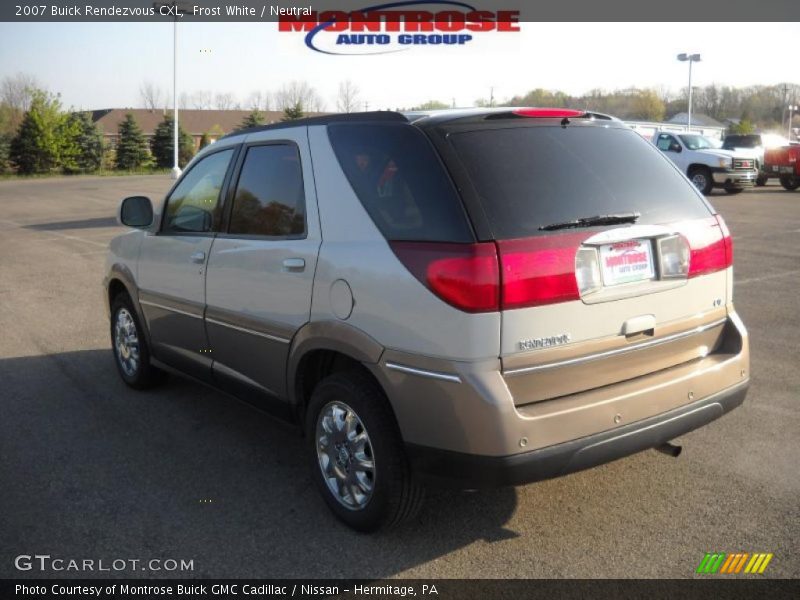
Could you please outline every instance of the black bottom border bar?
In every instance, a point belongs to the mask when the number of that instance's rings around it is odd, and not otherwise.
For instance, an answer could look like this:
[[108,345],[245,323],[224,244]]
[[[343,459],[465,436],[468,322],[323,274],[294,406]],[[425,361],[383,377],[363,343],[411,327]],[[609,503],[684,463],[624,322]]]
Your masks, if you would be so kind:
[[711,575],[695,579],[649,580],[635,579],[568,580],[526,579],[427,579],[352,580],[202,579],[0,579],[0,599],[5,600],[19,599],[56,600],[93,598],[104,600],[158,600],[169,598],[232,600],[314,599],[331,598],[343,599],[428,598],[439,600],[505,599],[640,598],[648,600],[705,600],[709,598],[738,600],[800,598],[800,579],[766,579],[761,576],[735,576]]

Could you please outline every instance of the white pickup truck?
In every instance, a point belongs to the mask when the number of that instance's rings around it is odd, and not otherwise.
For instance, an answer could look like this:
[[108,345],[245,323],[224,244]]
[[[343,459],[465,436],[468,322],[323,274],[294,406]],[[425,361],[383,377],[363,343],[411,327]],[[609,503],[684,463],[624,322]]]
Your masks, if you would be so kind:
[[716,148],[710,140],[698,134],[669,132],[660,131],[654,134],[652,141],[662,151],[681,169],[701,192],[707,196],[714,187],[723,188],[728,194],[735,194],[753,186],[758,176],[758,159],[752,152],[737,150],[727,150]]

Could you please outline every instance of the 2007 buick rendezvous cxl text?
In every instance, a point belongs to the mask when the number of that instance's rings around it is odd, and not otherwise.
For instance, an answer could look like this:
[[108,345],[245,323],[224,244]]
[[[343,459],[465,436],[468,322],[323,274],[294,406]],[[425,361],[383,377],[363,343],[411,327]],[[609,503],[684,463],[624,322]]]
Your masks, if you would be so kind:
[[181,372],[296,422],[304,432],[315,480],[329,508],[349,526],[366,531],[400,522],[419,509],[425,482],[444,482],[464,488],[520,484],[580,470],[666,443],[723,415],[743,402],[749,381],[748,336],[732,304],[732,243],[724,221],[680,171],[653,146],[612,117],[570,110],[505,108],[404,114],[384,112],[326,116],[244,130],[221,139],[195,156],[157,211],[146,197],[127,197],[120,206],[119,221],[136,229],[111,242],[105,278],[114,353],[121,378],[136,389],[152,386],[169,370]]

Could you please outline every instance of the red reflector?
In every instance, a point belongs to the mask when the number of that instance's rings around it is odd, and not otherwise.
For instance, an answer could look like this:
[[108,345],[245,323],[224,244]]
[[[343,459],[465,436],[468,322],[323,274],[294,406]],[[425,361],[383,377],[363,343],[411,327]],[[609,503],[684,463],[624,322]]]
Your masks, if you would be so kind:
[[512,111],[516,116],[546,118],[561,118],[580,117],[585,115],[584,111],[570,109],[552,108],[523,108]]
[[688,277],[694,277],[726,269],[733,264],[733,252],[732,239],[725,223],[721,216],[717,215],[706,219],[682,223],[677,230],[687,238],[690,248],[690,256]]
[[501,268],[502,286],[501,306],[503,310],[549,304],[580,299],[575,270],[575,264],[577,251],[583,241],[589,237],[589,233],[582,232],[512,240],[498,241]]
[[440,298],[455,307],[466,312],[490,312],[499,310],[499,272],[497,254],[494,243],[457,244],[451,243],[405,242],[391,242],[390,246],[398,258],[414,276]]

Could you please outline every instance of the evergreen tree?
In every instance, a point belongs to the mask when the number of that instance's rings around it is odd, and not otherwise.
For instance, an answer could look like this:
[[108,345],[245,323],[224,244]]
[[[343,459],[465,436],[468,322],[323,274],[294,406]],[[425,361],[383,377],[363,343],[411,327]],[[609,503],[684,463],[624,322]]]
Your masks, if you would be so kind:
[[103,156],[103,140],[102,135],[96,125],[91,119],[90,114],[86,112],[70,113],[69,119],[76,124],[77,136],[77,144],[81,150],[77,160],[78,169],[83,172],[90,172],[98,170],[102,164]]
[[19,172],[25,174],[50,172],[59,165],[59,150],[58,129],[62,118],[59,101],[40,89],[33,92],[30,108],[25,114],[16,135],[12,140],[10,146],[10,157]]
[[[151,150],[157,166],[161,168],[169,168],[173,166],[174,159],[173,155],[174,141],[174,120],[172,116],[167,114],[164,119],[157,127],[151,142]],[[183,129],[179,122],[179,165],[182,167],[187,164],[194,154],[194,146],[192,138]]]
[[82,151],[79,142],[81,131],[80,123],[69,115],[63,115],[58,124],[56,130],[56,135],[58,146],[59,165],[65,173],[76,173],[80,171],[79,162]]
[[146,166],[150,163],[150,158],[146,140],[140,128],[136,122],[132,114],[128,113],[123,121],[120,123],[118,131],[118,142],[116,150],[116,167],[119,169],[134,169]]
[[201,137],[199,144],[199,149],[203,149],[211,143],[209,137],[208,132],[204,132]]
[[284,115],[281,120],[285,122],[300,119],[304,117],[303,107],[301,102],[297,101],[293,106],[287,106],[284,110]]
[[103,156],[103,147],[102,136],[88,113],[80,112],[74,112],[66,115],[62,118],[57,131],[57,135],[59,146],[59,163],[65,173],[91,172],[100,168]]
[[262,114],[257,110],[253,110],[250,114],[245,117],[239,127],[239,129],[245,129],[259,126],[264,124],[264,118]]
[[0,133],[0,174],[4,174],[9,173],[11,169],[10,158],[10,147],[11,137],[4,133]]

